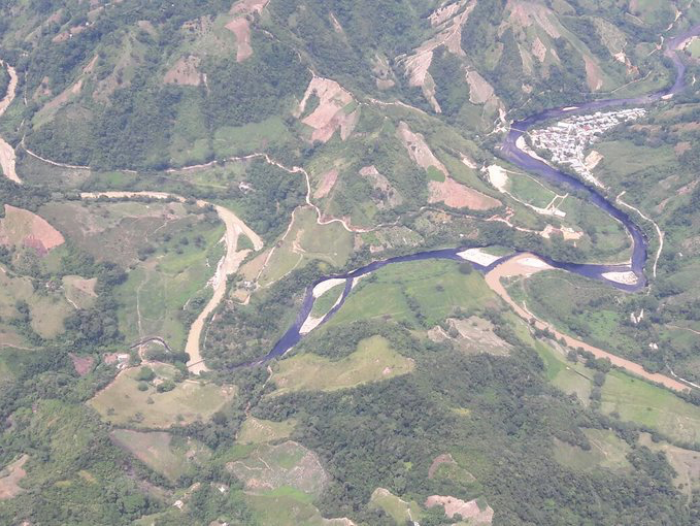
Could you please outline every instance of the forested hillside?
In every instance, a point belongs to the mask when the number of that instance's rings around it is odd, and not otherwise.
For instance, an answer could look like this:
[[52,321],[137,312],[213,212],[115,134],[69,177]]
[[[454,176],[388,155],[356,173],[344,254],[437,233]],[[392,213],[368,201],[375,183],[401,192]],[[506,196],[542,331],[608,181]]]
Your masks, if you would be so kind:
[[[693,525],[700,523],[700,302],[695,285],[700,275],[700,187],[697,183],[700,75],[700,4],[688,0],[0,0],[0,525],[266,526]],[[519,150],[579,184],[563,186],[512,160],[503,146],[513,123],[554,107],[516,142]],[[578,111],[583,102],[625,98],[629,103]],[[642,245],[641,278],[632,271]]]

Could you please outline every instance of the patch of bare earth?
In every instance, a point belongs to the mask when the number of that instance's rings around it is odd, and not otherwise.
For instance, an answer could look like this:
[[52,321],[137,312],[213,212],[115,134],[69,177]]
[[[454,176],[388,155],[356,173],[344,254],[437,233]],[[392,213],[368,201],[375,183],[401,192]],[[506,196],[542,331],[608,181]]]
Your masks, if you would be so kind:
[[500,206],[501,202],[463,185],[451,178],[447,169],[435,156],[424,139],[423,135],[412,132],[405,122],[401,122],[398,129],[398,134],[411,159],[419,166],[424,169],[433,168],[441,172],[445,177],[444,181],[430,181],[429,186],[430,194],[429,199],[430,203],[441,202],[453,208],[469,208],[473,210],[486,210]]
[[19,482],[26,476],[26,471],[24,470],[24,466],[29,459],[29,456],[25,454],[2,470],[0,478],[0,500],[6,500],[14,498],[25,491],[24,489],[19,486]]
[[468,353],[486,353],[499,356],[509,355],[512,346],[495,334],[493,324],[487,320],[473,316],[467,319],[451,318],[447,320],[448,332],[439,326],[435,327],[428,332],[428,337],[435,342],[451,341],[460,349]]
[[462,29],[467,20],[469,15],[476,5],[475,1],[462,0],[454,4],[439,9],[430,16],[431,25],[437,29],[437,34],[417,48],[412,55],[401,57],[400,62],[404,67],[409,80],[409,86],[421,87],[424,95],[436,113],[441,113],[441,108],[435,97],[435,82],[429,72],[435,50],[443,45],[451,53],[458,56],[466,56],[461,46]]
[[314,199],[320,199],[326,197],[330,192],[334,186],[337,180],[339,174],[338,170],[334,168],[323,175],[321,179],[321,182],[314,194]]
[[470,91],[470,101],[474,104],[485,104],[494,98],[494,89],[481,75],[477,70],[471,70],[467,72],[466,78]]
[[367,178],[374,189],[378,194],[376,201],[379,209],[388,208],[393,208],[403,203],[403,197],[394,188],[386,177],[378,172],[375,166],[367,166],[362,168],[359,172],[360,176]]
[[482,510],[479,506],[476,499],[466,502],[451,496],[442,496],[434,495],[427,498],[425,505],[428,509],[437,506],[442,506],[445,511],[445,515],[449,518],[461,518],[463,520],[467,520],[469,525],[490,525],[493,519],[494,511],[490,506],[486,505]]
[[584,56],[585,68],[586,72],[588,88],[592,91],[597,91],[601,89],[603,85],[602,72],[600,68],[593,59],[585,55]]
[[250,24],[256,14],[259,15],[270,0],[243,0],[233,5],[231,12],[235,18],[228,23],[225,27],[236,35],[237,47],[237,55],[236,59],[239,63],[245,61],[253,55],[253,50],[251,44],[251,29]]
[[[16,172],[16,166],[15,151],[9,143],[0,138],[0,167],[4,176],[18,184],[22,182]],[[1,117],[15,98],[18,79],[15,69],[0,60],[0,66],[5,66],[8,72],[10,79],[7,90],[2,100],[0,100],[0,115]]]
[[320,101],[318,107],[301,121],[313,129],[311,142],[319,141],[323,143],[327,142],[337,130],[340,130],[341,139],[346,140],[354,129],[359,118],[359,109],[355,109],[347,113],[346,107],[354,101],[350,93],[343,88],[336,82],[332,80],[314,76],[308,87],[296,113],[299,118],[304,112],[309,99],[314,93]]
[[202,75],[198,68],[201,62],[200,58],[192,55],[180,58],[164,76],[164,84],[173,84],[195,86],[199,86],[202,81]]
[[509,0],[506,6],[506,12],[510,13],[508,18],[509,22],[516,24],[524,28],[528,28],[533,24],[542,28],[551,38],[556,39],[561,37],[561,33],[552,20],[553,14],[551,10],[545,6],[533,2],[521,0]]
[[0,222],[0,245],[19,245],[34,248],[39,255],[44,255],[54,248],[61,245],[65,242],[63,235],[41,217],[31,212],[5,204],[5,217]]
[[75,370],[78,375],[82,377],[86,375],[92,371],[95,361],[93,357],[82,357],[71,353],[68,354],[73,364]]
[[674,150],[677,156],[680,156],[684,153],[692,148],[691,143],[686,141],[682,142],[679,142],[679,143],[675,145]]
[[442,202],[446,205],[453,208],[467,208],[473,210],[487,210],[495,208],[501,205],[500,201],[463,185],[448,176],[444,181],[440,182],[436,181],[430,181],[429,187],[430,193],[429,202]]

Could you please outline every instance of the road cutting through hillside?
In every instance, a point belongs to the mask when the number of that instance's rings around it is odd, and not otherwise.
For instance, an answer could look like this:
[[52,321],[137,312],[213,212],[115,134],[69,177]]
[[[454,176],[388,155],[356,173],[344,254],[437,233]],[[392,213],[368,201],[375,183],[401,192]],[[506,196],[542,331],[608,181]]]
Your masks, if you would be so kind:
[[[263,249],[263,242],[261,238],[230,210],[218,205],[212,205],[227,229],[223,239],[226,247],[226,253],[218,263],[216,272],[210,281],[213,291],[212,297],[191,326],[188,336],[185,351],[189,354],[188,369],[195,374],[208,370],[201,354],[201,335],[207,319],[224,299],[227,288],[228,277],[236,272],[250,250],[237,251],[238,238],[241,234],[247,236],[253,244],[255,251]],[[142,198],[163,199],[173,199],[180,202],[187,201],[184,197],[163,192],[142,192],[113,191],[105,192],[82,193],[80,198],[87,199],[109,198],[116,199]],[[212,204],[205,201],[199,200],[196,205],[202,207]]]

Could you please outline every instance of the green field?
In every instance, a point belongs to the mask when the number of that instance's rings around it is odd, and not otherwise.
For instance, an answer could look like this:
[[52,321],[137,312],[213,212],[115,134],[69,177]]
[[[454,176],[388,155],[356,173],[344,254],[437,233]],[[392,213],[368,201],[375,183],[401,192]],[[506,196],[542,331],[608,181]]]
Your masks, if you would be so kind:
[[469,313],[476,312],[489,303],[495,304],[495,297],[479,274],[475,272],[468,275],[460,273],[457,262],[427,261],[403,263],[385,267],[377,271],[370,278],[363,278],[347,299],[344,305],[328,323],[332,326],[350,323],[358,320],[385,317],[418,325],[420,317],[424,326],[431,327],[450,316],[458,308]]
[[288,438],[294,430],[296,423],[293,419],[277,422],[266,420],[262,420],[252,417],[248,417],[243,423],[237,437],[237,442],[244,445],[249,444],[262,444]]
[[555,439],[554,458],[562,464],[574,470],[589,472],[598,469],[608,469],[616,471],[623,470],[631,470],[632,466],[626,457],[632,449],[625,441],[618,437],[612,430],[585,429],[584,432],[591,446],[589,451]]
[[423,513],[418,503],[414,501],[406,501],[398,497],[387,490],[379,488],[373,492],[369,505],[370,509],[381,509],[394,520],[397,526],[403,526],[419,520],[422,517]]
[[[136,367],[124,371],[107,387],[87,403],[98,411],[104,420],[113,424],[147,428],[166,428],[176,424],[186,424],[199,420],[207,420],[212,414],[221,409],[234,394],[234,388],[222,388],[215,385],[189,379],[177,384],[171,392],[158,393],[152,386],[145,391],[139,391],[137,376],[142,367]],[[153,368],[159,379],[167,380],[174,376],[176,369],[168,365],[160,365]]]
[[400,355],[392,349],[388,341],[379,335],[360,341],[356,351],[347,357],[337,361],[333,361],[313,354],[301,354],[281,361],[274,366],[273,380],[278,389],[273,394],[278,395],[285,394],[290,392],[311,390],[330,391],[355,387],[364,383],[380,381],[411,372],[415,366],[412,361]]
[[183,437],[176,437],[164,432],[140,432],[123,429],[116,429],[111,434],[112,440],[120,447],[128,451],[154,471],[175,482],[182,476],[192,471],[195,466],[202,460],[210,457],[210,451],[194,439]]
[[345,288],[345,284],[344,283],[335,286],[327,291],[320,297],[315,300],[311,313],[311,316],[316,317],[320,317],[326,315],[341,296]]
[[691,444],[700,444],[700,408],[685,402],[670,392],[638,379],[630,377],[619,371],[614,370],[609,373],[602,389],[602,411],[607,414],[617,413],[622,420],[635,422],[657,430],[674,440]]

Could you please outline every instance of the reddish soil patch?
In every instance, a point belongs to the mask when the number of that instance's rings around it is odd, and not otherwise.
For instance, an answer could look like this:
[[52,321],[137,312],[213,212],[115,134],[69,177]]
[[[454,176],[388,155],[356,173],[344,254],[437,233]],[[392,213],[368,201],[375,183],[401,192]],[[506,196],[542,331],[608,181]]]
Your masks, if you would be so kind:
[[225,27],[235,34],[237,42],[237,62],[243,62],[252,56],[253,50],[250,41],[251,32],[250,25],[253,14],[260,14],[270,0],[243,0],[233,5],[231,12],[236,17],[228,23]]
[[500,201],[460,184],[448,176],[443,182],[431,181],[429,186],[430,188],[430,202],[441,202],[453,208],[468,208],[472,210],[486,210],[495,208],[501,205]]
[[333,169],[328,172],[322,176],[321,182],[314,194],[314,199],[320,199],[328,195],[331,190],[335,184],[337,180],[339,173],[337,169]]
[[29,455],[23,455],[23,456],[8,466],[2,471],[8,473],[4,476],[0,477],[0,500],[7,500],[13,498],[25,491],[24,489],[19,486],[19,482],[26,476],[26,472],[23,467],[29,459]]
[[350,112],[345,112],[345,107],[354,101],[352,96],[335,81],[318,77],[314,77],[309,85],[297,111],[297,116],[301,116],[304,112],[310,96],[314,93],[320,99],[319,106],[310,114],[301,121],[313,129],[311,140],[326,143],[339,128],[342,140],[347,139],[352,132],[359,118],[359,111],[356,109]]
[[164,80],[164,84],[174,84],[195,86],[199,86],[202,81],[202,75],[198,69],[201,59],[196,56],[181,57],[165,75]]
[[0,245],[20,245],[34,248],[40,255],[44,255],[54,248],[61,245],[65,242],[63,235],[41,217],[31,212],[5,204],[5,218],[0,221]]
[[250,23],[248,19],[244,17],[239,17],[226,24],[226,28],[235,34],[237,43],[237,54],[236,59],[239,63],[244,61],[252,56],[253,52],[252,46],[250,44],[250,37],[251,33],[250,28]]
[[69,353],[69,357],[70,357],[76,372],[80,377],[87,375],[92,369],[94,365],[95,361],[93,357],[83,357],[76,355],[72,353]]
[[674,146],[674,151],[676,155],[680,156],[687,151],[691,149],[691,143],[689,142],[680,142]]

